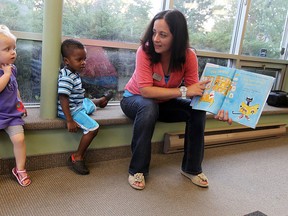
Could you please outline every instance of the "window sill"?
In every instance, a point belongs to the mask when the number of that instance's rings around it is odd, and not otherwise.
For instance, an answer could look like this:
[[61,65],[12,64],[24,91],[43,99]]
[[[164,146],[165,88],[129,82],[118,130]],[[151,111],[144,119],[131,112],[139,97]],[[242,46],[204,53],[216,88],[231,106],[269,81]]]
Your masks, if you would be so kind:
[[[52,119],[44,119],[40,118],[40,108],[27,108],[28,116],[24,118],[25,123],[24,127],[26,130],[30,130],[53,129],[57,129],[66,128],[66,124],[64,120],[58,118]],[[97,121],[101,125],[117,125],[130,124],[133,122],[129,118],[125,116],[121,109],[119,105],[109,105],[103,109],[99,108],[90,116]],[[267,105],[264,108],[262,115],[271,115],[284,114],[288,114],[288,108],[282,108],[274,107]],[[207,118],[213,118],[212,114],[207,113]]]
[[[27,130],[31,130],[52,129],[57,129],[66,128],[66,124],[65,121],[59,118],[51,119],[42,119],[40,116],[40,108],[27,108],[27,112],[28,114],[24,119],[25,123],[24,128]],[[92,114],[91,117],[97,121],[100,125],[116,125],[127,124],[132,123],[132,122],[129,118],[125,116],[121,109],[119,105],[113,105],[109,106],[109,105],[102,109],[97,107],[97,111]]]

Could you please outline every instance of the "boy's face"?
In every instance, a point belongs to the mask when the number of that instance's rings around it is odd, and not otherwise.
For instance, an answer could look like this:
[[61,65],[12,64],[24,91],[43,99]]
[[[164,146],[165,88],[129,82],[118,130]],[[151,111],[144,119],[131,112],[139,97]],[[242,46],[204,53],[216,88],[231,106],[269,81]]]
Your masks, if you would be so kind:
[[1,35],[0,33],[0,68],[2,64],[12,64],[15,62],[17,54],[16,53],[16,40],[5,35]]
[[81,72],[84,70],[86,63],[86,53],[87,55],[86,49],[73,49],[68,57],[64,57],[64,62],[68,69],[72,71],[72,72],[76,72],[76,71],[80,73]]

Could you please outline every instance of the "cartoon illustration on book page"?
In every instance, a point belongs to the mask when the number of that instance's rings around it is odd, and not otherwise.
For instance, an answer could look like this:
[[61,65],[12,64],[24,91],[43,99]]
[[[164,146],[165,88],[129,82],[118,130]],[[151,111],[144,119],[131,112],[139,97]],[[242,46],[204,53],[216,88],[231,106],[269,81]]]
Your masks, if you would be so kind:
[[246,103],[244,102],[241,103],[240,107],[239,112],[234,112],[234,111],[231,113],[236,114],[241,114],[238,117],[238,119],[242,119],[244,117],[248,120],[250,120],[250,115],[257,114],[259,108],[259,104],[258,104],[251,106],[250,107],[250,103],[254,100],[252,99],[254,98],[246,97]]
[[[202,102],[206,102],[210,104],[209,106],[210,106],[214,103],[214,99],[215,95],[216,92],[225,96],[226,96],[227,92],[228,92],[231,81],[231,79],[226,77],[220,76],[212,77],[214,76],[206,76],[201,80],[210,80],[210,83],[207,84],[203,95],[200,99],[198,103]],[[215,82],[214,79],[214,77],[215,78]],[[212,91],[211,89],[212,86]],[[213,82],[214,81],[214,84]]]

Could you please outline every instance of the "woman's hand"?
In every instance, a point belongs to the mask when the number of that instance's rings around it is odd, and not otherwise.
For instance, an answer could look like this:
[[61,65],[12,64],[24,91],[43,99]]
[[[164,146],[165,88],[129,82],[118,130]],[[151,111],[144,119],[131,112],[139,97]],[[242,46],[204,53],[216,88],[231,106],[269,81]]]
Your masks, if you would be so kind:
[[206,81],[202,81],[191,85],[187,87],[187,94],[186,92],[187,97],[200,96],[202,96],[205,89],[206,85],[207,84],[211,81],[207,80]]
[[220,121],[222,121],[226,122],[230,125],[232,124],[232,120],[233,119],[229,118],[228,111],[225,112],[224,110],[220,110],[217,114],[217,115],[214,116],[214,118]]

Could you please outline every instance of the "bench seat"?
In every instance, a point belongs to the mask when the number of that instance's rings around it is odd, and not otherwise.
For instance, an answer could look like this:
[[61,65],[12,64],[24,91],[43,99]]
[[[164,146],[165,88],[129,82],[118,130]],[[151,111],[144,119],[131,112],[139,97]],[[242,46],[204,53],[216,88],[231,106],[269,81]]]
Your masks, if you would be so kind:
[[[25,123],[24,128],[27,130],[31,130],[52,129],[57,129],[63,128],[67,127],[65,121],[59,118],[51,119],[42,119],[40,116],[40,108],[27,108],[27,112],[28,114],[24,119]],[[129,118],[125,116],[121,109],[119,105],[109,105],[102,109],[98,107],[96,111],[90,116],[94,119],[101,125],[115,125],[128,124],[133,122],[129,119]]]
[[[114,105],[109,105],[102,109],[98,107],[96,111],[90,116],[94,119],[101,125],[116,125],[131,124],[132,122],[122,111],[119,105],[112,104]],[[40,108],[27,108],[28,116],[24,118],[25,123],[24,127],[26,130],[30,130],[53,129],[58,129],[66,127],[65,121],[61,119],[57,118],[53,119],[44,119],[40,118]],[[288,108],[283,108],[273,107],[266,104],[264,109],[262,115],[271,115],[284,114],[288,114]],[[213,115],[207,113],[207,118],[213,118]]]

